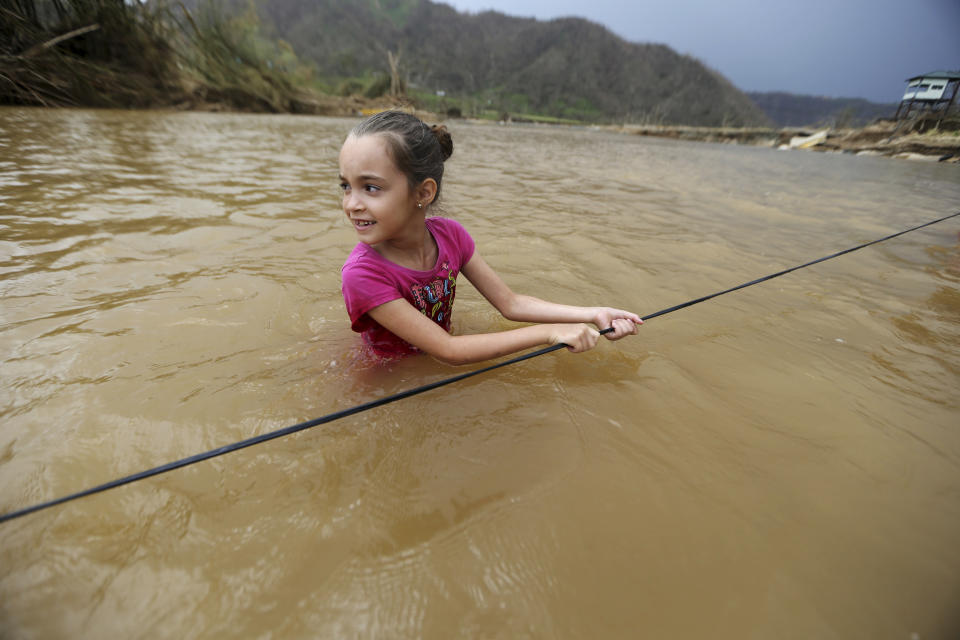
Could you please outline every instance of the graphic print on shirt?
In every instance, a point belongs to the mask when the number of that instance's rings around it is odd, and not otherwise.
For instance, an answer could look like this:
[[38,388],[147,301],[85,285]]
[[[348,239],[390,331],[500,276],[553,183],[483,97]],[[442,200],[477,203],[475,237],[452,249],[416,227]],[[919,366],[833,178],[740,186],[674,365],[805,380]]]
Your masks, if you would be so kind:
[[[456,272],[450,268],[449,263],[445,262],[441,265],[441,271],[435,279],[425,285],[415,284],[411,285],[411,292],[416,308],[448,331],[450,326],[450,317],[455,294],[456,280]],[[445,277],[443,271],[447,272]]]

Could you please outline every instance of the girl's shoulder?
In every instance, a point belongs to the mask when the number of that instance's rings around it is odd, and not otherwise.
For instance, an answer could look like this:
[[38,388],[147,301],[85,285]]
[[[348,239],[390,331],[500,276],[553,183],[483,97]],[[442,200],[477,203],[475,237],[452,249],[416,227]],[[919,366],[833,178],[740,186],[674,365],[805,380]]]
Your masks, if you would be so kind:
[[342,271],[361,265],[365,263],[376,262],[376,259],[379,255],[367,245],[361,242],[357,244],[348,256],[341,268]]
[[460,222],[449,218],[437,217],[426,218],[428,228],[435,238],[439,241],[443,240],[450,243],[458,248],[461,253],[466,253],[468,258],[473,253],[474,247],[474,241],[470,235]]
[[440,230],[449,233],[465,234],[469,235],[468,233],[461,223],[453,219],[436,216],[432,217],[426,218],[425,222],[431,231]]

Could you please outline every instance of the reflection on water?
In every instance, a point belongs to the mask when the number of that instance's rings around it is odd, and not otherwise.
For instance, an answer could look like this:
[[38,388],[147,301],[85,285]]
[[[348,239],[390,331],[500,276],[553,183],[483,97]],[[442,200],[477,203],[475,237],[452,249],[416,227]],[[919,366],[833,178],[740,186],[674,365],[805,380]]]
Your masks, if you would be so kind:
[[[960,401],[960,224],[953,220],[646,323],[638,337],[581,354],[555,353],[334,423],[0,525],[0,628],[11,637],[839,637],[949,638],[960,632]],[[450,375],[457,370],[420,357],[380,367],[364,359],[341,304],[338,270],[355,239],[339,214],[335,157],[350,120],[275,116],[10,109],[0,111],[0,509],[7,511]],[[483,255],[516,289],[563,302],[617,304],[645,314],[951,213],[960,207],[958,168],[890,160],[655,140],[592,130],[452,124],[458,150],[448,165],[444,210],[471,230]],[[457,295],[456,331],[489,331],[509,327],[468,285]]]

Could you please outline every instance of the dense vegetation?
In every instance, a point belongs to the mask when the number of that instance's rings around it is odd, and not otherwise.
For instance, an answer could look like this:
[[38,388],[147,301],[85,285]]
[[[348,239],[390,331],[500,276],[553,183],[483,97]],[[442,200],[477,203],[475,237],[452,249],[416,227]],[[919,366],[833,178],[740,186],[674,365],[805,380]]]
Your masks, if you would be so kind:
[[723,77],[689,56],[680,55],[665,45],[629,43],[601,26],[576,17],[547,21],[510,17],[494,12],[462,14],[448,6],[425,0],[263,0],[257,5],[262,17],[305,59],[315,64],[319,74],[349,90],[387,74],[388,51],[400,55],[401,71],[411,92],[437,109],[452,108],[473,116],[488,111],[513,114],[534,113],[590,121],[715,125],[754,125],[768,122],[760,109]]
[[124,0],[5,0],[0,7],[0,104],[22,104],[48,106],[76,105],[122,107],[192,106],[213,102],[230,108],[275,111],[298,111],[311,106],[312,96],[306,91],[312,69],[300,63],[290,46],[263,37],[255,11],[226,16],[209,3],[196,6],[191,14],[181,5],[128,2]]
[[751,92],[747,94],[767,115],[775,124],[782,127],[795,126],[829,126],[839,128],[864,126],[880,118],[892,118],[897,109],[897,103],[885,104],[872,102],[856,98],[834,98],[799,95],[780,92]]
[[128,5],[122,0],[5,0],[0,11],[0,102],[19,104],[75,104],[142,106],[150,104],[153,96],[166,90],[174,63],[167,22],[149,7]]

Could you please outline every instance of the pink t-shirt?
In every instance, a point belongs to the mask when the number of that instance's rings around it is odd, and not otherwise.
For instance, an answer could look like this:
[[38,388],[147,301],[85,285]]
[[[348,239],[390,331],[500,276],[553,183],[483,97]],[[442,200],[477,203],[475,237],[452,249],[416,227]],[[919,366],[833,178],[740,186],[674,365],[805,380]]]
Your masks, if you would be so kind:
[[438,247],[438,258],[433,268],[427,271],[414,270],[391,262],[364,243],[358,243],[342,267],[342,292],[353,330],[362,333],[364,340],[378,355],[391,357],[417,353],[418,349],[390,332],[367,315],[368,311],[391,300],[403,298],[449,332],[456,285],[456,276],[473,255],[475,243],[461,224],[451,219],[433,217],[425,219],[426,224]]

